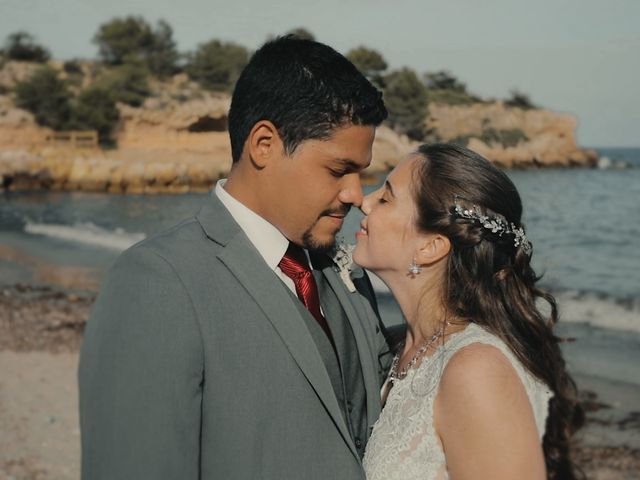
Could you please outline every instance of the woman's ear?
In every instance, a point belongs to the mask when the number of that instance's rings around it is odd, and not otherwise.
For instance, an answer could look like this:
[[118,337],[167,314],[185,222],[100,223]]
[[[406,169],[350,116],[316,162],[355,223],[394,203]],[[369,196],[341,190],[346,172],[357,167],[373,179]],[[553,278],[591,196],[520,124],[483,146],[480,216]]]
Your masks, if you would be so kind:
[[247,144],[251,161],[257,168],[261,169],[266,167],[275,154],[281,155],[282,149],[282,141],[275,126],[269,121],[263,120],[256,123],[251,130],[247,139]]
[[422,241],[417,250],[415,256],[416,262],[420,265],[431,265],[446,257],[451,252],[451,241],[445,236],[438,233],[432,233],[424,236]]

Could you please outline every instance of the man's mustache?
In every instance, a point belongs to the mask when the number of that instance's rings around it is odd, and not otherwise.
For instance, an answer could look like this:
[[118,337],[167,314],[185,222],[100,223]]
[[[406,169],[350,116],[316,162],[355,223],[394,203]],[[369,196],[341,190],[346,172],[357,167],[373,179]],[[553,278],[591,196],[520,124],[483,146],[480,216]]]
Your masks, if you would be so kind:
[[352,206],[348,205],[344,205],[341,207],[328,209],[322,212],[319,217],[326,216],[346,216],[349,212]]

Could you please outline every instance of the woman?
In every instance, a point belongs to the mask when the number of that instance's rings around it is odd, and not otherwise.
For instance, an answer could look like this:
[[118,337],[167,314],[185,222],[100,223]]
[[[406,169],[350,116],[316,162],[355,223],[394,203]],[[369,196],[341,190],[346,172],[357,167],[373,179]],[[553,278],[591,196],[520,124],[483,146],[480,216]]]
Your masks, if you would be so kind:
[[[537,278],[530,265],[531,247],[521,224],[521,199],[509,178],[481,156],[465,148],[449,145],[424,145],[400,163],[389,176],[384,186],[364,199],[364,217],[354,253],[355,262],[375,273],[385,282],[398,301],[408,326],[405,342],[399,349],[381,395],[385,406],[368,443],[364,463],[368,480],[417,479],[572,479],[577,477],[569,457],[569,438],[583,420],[575,396],[575,386],[568,374],[552,327],[558,318],[554,298],[535,287]],[[551,305],[547,320],[538,309],[535,301],[541,297]]]

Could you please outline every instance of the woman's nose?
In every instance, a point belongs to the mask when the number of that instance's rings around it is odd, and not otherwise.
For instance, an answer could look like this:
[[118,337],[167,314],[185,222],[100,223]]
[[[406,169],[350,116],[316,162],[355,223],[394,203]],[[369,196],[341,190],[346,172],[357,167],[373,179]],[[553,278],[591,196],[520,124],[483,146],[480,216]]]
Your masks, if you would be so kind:
[[372,205],[373,205],[375,192],[364,196],[362,203],[361,209],[364,214],[368,216],[371,211]]

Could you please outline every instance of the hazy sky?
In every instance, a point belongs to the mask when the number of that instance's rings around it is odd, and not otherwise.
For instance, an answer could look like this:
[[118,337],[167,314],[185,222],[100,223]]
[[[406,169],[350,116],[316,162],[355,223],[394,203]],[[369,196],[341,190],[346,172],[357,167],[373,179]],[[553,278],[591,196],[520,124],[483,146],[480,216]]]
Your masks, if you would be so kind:
[[578,139],[583,146],[640,146],[640,0],[484,0],[453,0],[436,2],[431,0],[329,0],[319,1],[269,0],[0,0],[0,34],[2,38],[17,30],[27,30],[50,49],[56,58],[95,57],[97,49],[90,41],[100,24],[116,16],[141,15],[153,23],[162,18],[170,23],[180,50],[188,50],[212,38],[237,41],[252,49],[260,45],[269,34],[281,33],[298,26],[305,26],[320,40],[343,52],[361,44],[380,50],[393,68],[408,65],[420,72],[447,69],[464,81],[472,92],[485,96],[505,98],[514,87],[529,94],[533,101],[550,109],[574,113],[579,118]]

